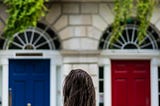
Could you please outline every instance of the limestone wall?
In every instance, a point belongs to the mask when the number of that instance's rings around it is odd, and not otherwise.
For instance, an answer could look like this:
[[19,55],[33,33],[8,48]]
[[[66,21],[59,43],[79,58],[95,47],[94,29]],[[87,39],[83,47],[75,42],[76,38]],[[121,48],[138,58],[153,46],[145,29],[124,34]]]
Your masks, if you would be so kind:
[[[50,27],[55,31],[60,38],[62,45],[62,49],[67,50],[97,50],[99,42],[99,40],[105,29],[113,22],[114,16],[113,7],[113,3],[111,2],[103,2],[106,1],[110,1],[108,0],[102,0],[98,2],[92,2],[98,0],[75,0],[72,2],[74,0],[66,0],[67,1],[71,1],[69,2],[65,2],[65,0],[63,0],[60,1],[62,2],[56,2],[50,3],[46,6],[48,6],[48,10],[47,15],[39,21]],[[159,15],[160,10],[160,6],[157,6],[154,11],[153,18],[152,16],[151,23],[160,30],[160,13]],[[6,7],[2,4],[0,4],[0,33],[2,33],[5,23],[6,17],[7,19],[7,14],[5,11]],[[84,2],[75,2],[77,1],[86,1]]]
[[113,22],[114,15],[112,10],[113,4],[110,3],[106,4],[108,3],[54,3],[50,8],[45,18],[44,18],[46,22],[44,23],[48,23],[52,28],[59,36],[61,40],[63,43],[63,49],[76,50],[97,50],[98,46],[99,40],[103,32],[108,26],[110,24]]

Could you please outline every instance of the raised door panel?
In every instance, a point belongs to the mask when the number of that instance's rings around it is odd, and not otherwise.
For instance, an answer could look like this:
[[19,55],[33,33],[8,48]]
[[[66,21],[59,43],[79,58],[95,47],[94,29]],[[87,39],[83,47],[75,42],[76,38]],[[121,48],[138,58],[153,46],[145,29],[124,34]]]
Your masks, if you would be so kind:
[[13,59],[9,61],[9,86],[11,90],[12,88],[12,106],[26,106],[28,102],[29,103],[33,106],[49,106],[49,99],[50,95],[49,94],[50,88],[49,83],[50,85],[50,78],[49,74],[50,70],[50,61],[48,60],[38,60],[40,59],[34,60],[30,59],[26,60],[15,60]]
[[111,68],[112,70],[112,106],[150,106],[150,61],[146,60],[114,60],[113,59]]

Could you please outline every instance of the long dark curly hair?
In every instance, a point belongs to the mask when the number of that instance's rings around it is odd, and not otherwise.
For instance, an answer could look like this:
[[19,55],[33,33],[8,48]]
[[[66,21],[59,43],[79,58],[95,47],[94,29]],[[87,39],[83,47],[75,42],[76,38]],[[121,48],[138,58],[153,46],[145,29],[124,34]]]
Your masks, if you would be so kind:
[[83,70],[81,69],[73,69],[75,70],[71,70],[71,72],[66,76],[64,85],[63,90],[64,102],[64,106],[96,106],[95,99],[95,89],[91,78],[89,74]]

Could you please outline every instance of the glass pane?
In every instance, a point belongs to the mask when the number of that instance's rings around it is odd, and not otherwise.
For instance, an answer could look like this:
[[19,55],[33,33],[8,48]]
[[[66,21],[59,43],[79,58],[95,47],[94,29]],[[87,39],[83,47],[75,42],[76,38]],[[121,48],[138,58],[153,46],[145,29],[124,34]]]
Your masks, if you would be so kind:
[[49,49],[49,45],[48,44],[44,44],[46,45],[43,45],[37,48],[38,49]]
[[38,41],[35,46],[36,46],[45,42],[46,42],[46,39],[42,37],[38,40]]
[[24,33],[21,33],[17,36],[19,36],[21,40],[25,43],[27,43],[25,38]]
[[19,47],[16,45],[12,43],[11,44],[9,47],[9,49],[21,49],[23,48]]
[[104,103],[104,94],[100,94],[99,97],[99,103]]
[[104,79],[104,67],[102,66],[103,67],[99,67],[99,79]]
[[23,42],[22,44],[23,41],[20,41],[17,36],[14,38],[14,42],[19,43],[17,44],[23,45]]
[[[158,90],[160,94],[160,80],[158,83]],[[160,99],[160,98],[159,97],[159,99]]]
[[32,32],[31,31],[27,31],[29,32],[25,32],[27,33],[27,38],[29,43],[31,40]]
[[99,103],[99,106],[104,106],[104,103]]
[[103,93],[104,91],[104,82],[103,81],[99,81],[99,92]]
[[159,105],[157,106],[160,106],[160,94],[159,97]]
[[3,49],[3,45],[5,41],[6,40],[4,40],[0,38],[0,49]]
[[158,77],[160,80],[160,67],[158,67]]

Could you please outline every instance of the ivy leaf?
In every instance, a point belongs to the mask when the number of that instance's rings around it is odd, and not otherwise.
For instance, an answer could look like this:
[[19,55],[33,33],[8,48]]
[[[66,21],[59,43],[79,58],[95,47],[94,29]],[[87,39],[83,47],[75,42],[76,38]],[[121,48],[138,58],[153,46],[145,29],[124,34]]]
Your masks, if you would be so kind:
[[9,14],[9,18],[8,16],[6,27],[5,25],[4,36],[8,38],[8,39],[12,39],[13,35],[18,32],[22,32],[31,26],[35,27],[39,19],[43,16],[44,16],[44,15],[47,10],[47,9],[44,4],[44,0],[4,0],[4,2],[8,7],[7,11]]
[[151,17],[152,16],[152,12],[155,4],[155,1],[153,0],[145,0],[147,1],[138,0],[137,3],[138,1],[137,10],[137,17],[139,21],[140,19],[140,24],[138,30],[138,42],[140,46],[142,40],[144,39],[147,34],[146,32],[149,26]]

